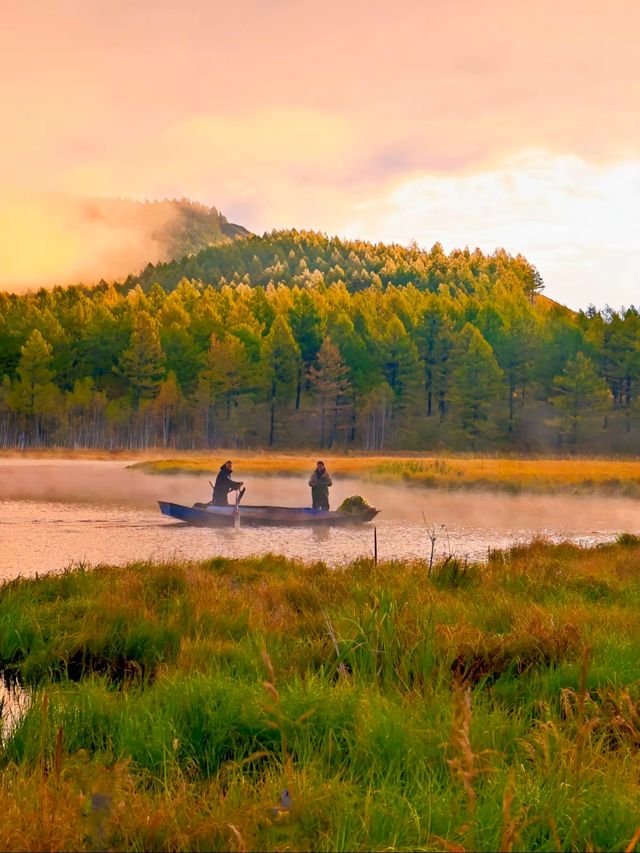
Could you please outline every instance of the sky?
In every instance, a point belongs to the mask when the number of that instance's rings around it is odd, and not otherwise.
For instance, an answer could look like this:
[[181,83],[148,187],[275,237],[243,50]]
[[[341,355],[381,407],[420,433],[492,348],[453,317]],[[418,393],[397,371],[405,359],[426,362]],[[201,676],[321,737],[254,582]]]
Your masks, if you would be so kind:
[[242,3],[202,0],[3,0],[0,36],[0,288],[71,281],[80,269],[109,278],[109,259],[119,253],[122,233],[99,234],[69,217],[63,200],[76,197],[187,198],[217,207],[229,219],[259,233],[276,228],[309,228],[341,236],[430,247],[438,240],[447,251],[462,246],[524,254],[541,272],[548,296],[575,308],[640,305],[640,64],[638,60],[639,0],[342,0],[246,0]]

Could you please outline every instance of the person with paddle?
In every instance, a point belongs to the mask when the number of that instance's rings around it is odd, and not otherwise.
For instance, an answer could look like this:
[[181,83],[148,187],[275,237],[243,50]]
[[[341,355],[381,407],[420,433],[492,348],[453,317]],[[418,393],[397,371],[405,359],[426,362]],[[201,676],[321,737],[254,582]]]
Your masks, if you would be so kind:
[[312,497],[312,507],[316,510],[329,510],[329,488],[332,484],[331,478],[323,462],[318,461],[309,481],[311,487]]
[[233,481],[230,476],[232,472],[232,462],[228,459],[220,468],[213,489],[213,495],[211,503],[215,506],[228,506],[228,494],[232,491],[239,491],[243,485],[243,481]]

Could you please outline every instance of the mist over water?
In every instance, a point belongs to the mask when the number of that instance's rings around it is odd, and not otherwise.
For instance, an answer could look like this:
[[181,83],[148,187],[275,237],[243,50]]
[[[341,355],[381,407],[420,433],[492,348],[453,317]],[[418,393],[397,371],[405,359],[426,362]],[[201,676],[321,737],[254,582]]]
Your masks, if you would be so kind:
[[[246,556],[270,551],[310,561],[323,560],[334,565],[373,554],[373,524],[350,528],[258,528],[222,529],[190,527],[160,515],[157,499],[186,504],[209,499],[216,470],[204,475],[151,475],[127,468],[123,461],[6,459],[0,462],[0,579],[59,570],[73,564],[120,564],[137,560],[205,559],[215,556]],[[525,495],[416,489],[402,485],[382,485],[351,479],[338,479],[331,490],[331,505],[335,509],[347,495],[360,494],[382,511],[376,520],[379,560],[428,558],[431,546],[429,530],[436,534],[436,557],[452,554],[476,560],[486,558],[487,548],[505,548],[541,535],[557,542],[564,539],[589,544],[614,538],[618,533],[638,531],[638,502],[627,498]],[[304,476],[268,478],[243,474],[240,461],[235,465],[234,478],[244,480],[247,490],[243,504],[310,505],[310,490]]]

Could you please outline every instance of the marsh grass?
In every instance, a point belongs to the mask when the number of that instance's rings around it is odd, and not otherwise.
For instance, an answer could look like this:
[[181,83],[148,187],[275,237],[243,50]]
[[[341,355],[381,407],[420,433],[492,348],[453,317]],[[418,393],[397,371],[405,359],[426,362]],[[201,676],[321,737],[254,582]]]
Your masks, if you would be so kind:
[[492,555],[486,564],[436,565],[429,577],[429,561],[378,563],[365,559],[336,570],[269,555],[253,559],[77,568],[59,575],[11,582],[0,589],[0,668],[28,687],[32,700],[2,748],[0,848],[7,849],[342,850],[365,849],[485,850],[622,850],[636,843],[640,809],[640,542],[629,537],[592,549],[537,542]]
[[[468,456],[413,456],[332,455],[323,457],[332,475],[389,483],[401,483],[429,488],[464,489],[495,489],[512,493],[525,492],[597,493],[636,496],[640,495],[640,462],[632,460],[577,458],[528,459]],[[233,456],[237,467],[245,475],[276,476],[302,476],[307,474],[313,455],[221,451],[214,456],[188,453],[178,458],[168,458],[160,453],[157,458],[132,463],[131,467],[153,474],[204,474],[216,470],[220,459]]]

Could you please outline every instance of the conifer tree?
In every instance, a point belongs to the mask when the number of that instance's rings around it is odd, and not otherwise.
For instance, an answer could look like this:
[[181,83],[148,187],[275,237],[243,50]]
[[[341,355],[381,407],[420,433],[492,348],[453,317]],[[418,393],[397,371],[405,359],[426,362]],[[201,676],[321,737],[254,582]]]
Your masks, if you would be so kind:
[[181,398],[180,389],[176,377],[175,372],[170,370],[165,378],[160,384],[159,391],[153,405],[159,417],[162,429],[163,446],[167,448],[170,444],[172,436],[176,426],[179,405]]
[[599,376],[593,363],[583,352],[578,352],[575,358],[568,361],[561,373],[553,379],[556,393],[551,399],[551,403],[558,412],[560,417],[555,423],[560,427],[560,437],[567,442],[571,450],[575,449],[581,424],[603,412],[609,407],[610,393],[604,380]]
[[131,336],[129,348],[122,353],[120,360],[120,371],[126,378],[130,386],[135,410],[139,409],[141,401],[153,399],[157,395],[164,372],[164,356],[160,344],[157,321],[145,311],[141,311],[136,316],[135,325]]
[[226,418],[230,417],[232,405],[237,405],[237,396],[250,390],[251,376],[251,367],[249,357],[244,343],[234,335],[227,335],[222,341],[214,334],[211,339],[211,345],[205,357],[205,362],[201,375],[206,381],[211,390],[213,399],[224,401],[226,410]]
[[295,397],[297,379],[300,361],[300,350],[285,319],[279,314],[274,321],[271,330],[265,339],[263,354],[263,361],[265,396],[269,407],[269,423],[268,444],[271,448],[275,442],[276,414]]
[[480,439],[489,435],[494,431],[501,398],[504,394],[503,376],[491,347],[475,327],[468,322],[461,331],[454,353],[455,366],[452,372],[450,398],[452,424],[462,438],[474,449]]
[[13,386],[11,398],[15,410],[25,415],[28,429],[36,443],[40,440],[42,417],[46,414],[52,412],[55,407],[58,391],[51,381],[54,376],[50,368],[52,361],[52,349],[38,329],[34,329],[22,348],[17,370],[17,379]]
[[307,372],[316,359],[322,343],[325,327],[324,319],[307,289],[294,294],[293,305],[289,312],[290,327],[301,354],[297,380],[295,408],[299,410],[303,375]]
[[340,417],[350,406],[349,401],[351,390],[348,374],[348,369],[341,356],[338,348],[326,336],[318,354],[318,366],[310,368],[310,380],[319,398],[321,427],[320,432],[320,447],[324,448],[326,438],[328,449],[332,447],[337,435]]

